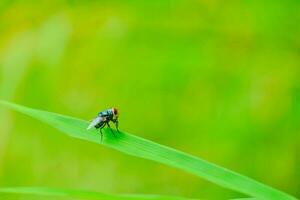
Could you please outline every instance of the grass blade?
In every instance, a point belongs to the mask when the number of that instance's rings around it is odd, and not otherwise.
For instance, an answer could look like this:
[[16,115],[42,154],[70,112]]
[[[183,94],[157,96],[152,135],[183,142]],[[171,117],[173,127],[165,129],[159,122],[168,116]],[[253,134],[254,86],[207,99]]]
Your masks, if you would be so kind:
[[115,132],[116,137],[113,136],[108,129],[104,129],[105,136],[102,143],[99,138],[99,133],[95,130],[87,131],[86,128],[89,123],[83,120],[63,115],[35,109],[3,101],[0,101],[0,103],[6,107],[30,116],[46,123],[72,137],[78,138],[103,145],[131,155],[147,159],[166,164],[167,165],[178,168],[203,178],[209,181],[224,187],[255,197],[269,199],[295,199],[295,198],[285,193],[247,177],[188,154],[153,142],[133,135],[125,132]]
[[150,195],[122,194],[118,195],[114,194],[110,194],[98,192],[80,190],[68,189],[49,188],[33,187],[12,187],[8,188],[0,188],[0,193],[22,194],[39,195],[44,196],[69,197],[85,199],[104,200],[102,199],[109,200],[192,200],[192,199],[177,197],[168,196],[154,195]]

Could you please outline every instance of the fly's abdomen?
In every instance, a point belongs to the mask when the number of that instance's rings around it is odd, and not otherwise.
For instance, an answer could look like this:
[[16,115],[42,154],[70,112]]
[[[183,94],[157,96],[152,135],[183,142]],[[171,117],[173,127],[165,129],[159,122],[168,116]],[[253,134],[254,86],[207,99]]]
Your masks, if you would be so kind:
[[87,129],[89,129],[93,127],[97,127],[99,124],[101,126],[103,123],[103,118],[101,117],[96,117],[96,118],[92,120],[92,121],[89,125]]
[[104,121],[102,121],[100,122],[94,126],[94,127],[98,129],[99,128],[104,124]]

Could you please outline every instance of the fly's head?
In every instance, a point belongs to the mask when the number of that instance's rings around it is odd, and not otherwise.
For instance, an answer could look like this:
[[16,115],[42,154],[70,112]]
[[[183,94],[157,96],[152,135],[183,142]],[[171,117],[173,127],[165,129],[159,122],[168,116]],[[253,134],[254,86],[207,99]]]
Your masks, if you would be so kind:
[[117,109],[116,108],[112,108],[113,118],[114,119],[118,119],[119,114]]

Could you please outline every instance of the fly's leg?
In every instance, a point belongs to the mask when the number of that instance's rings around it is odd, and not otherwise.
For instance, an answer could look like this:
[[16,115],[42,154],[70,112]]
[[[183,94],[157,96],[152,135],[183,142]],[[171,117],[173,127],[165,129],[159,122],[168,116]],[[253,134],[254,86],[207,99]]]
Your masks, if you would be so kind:
[[109,122],[106,122],[107,125],[114,136],[116,137],[116,136],[111,127],[110,126]]
[[119,132],[120,132],[118,128],[118,119],[115,119],[111,121],[115,122],[114,123],[116,127],[118,133]]
[[103,136],[102,128],[98,129],[100,130],[101,140],[101,142],[102,144]]
[[103,139],[103,134],[102,129],[104,128],[105,124],[102,124],[99,128],[101,136],[101,143]]
[[120,132],[118,128],[119,123],[117,119],[115,121],[115,125],[118,132]]

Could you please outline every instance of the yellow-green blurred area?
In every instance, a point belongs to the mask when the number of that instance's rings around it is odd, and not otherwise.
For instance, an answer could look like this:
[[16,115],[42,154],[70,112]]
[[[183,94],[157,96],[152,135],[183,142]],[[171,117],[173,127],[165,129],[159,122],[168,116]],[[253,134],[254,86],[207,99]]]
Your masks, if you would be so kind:
[[[115,106],[120,110],[120,129],[192,154],[250,177],[300,198],[300,23],[300,0],[236,1],[200,0],[168,0],[138,1],[134,0],[88,1],[69,0],[17,1],[1,0],[0,5],[0,98],[24,105],[90,120],[101,110]],[[70,138],[56,130],[31,118],[0,108],[0,186],[41,186],[92,190],[110,193],[148,193],[214,199],[238,198],[244,195],[220,187],[181,171],[158,163],[129,156],[98,145]],[[30,196],[17,196],[7,195],[5,199],[46,199]]]

